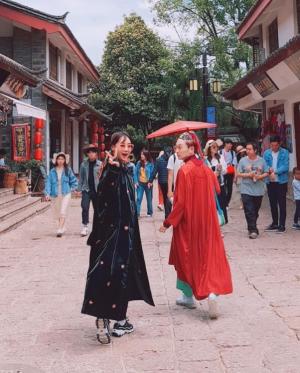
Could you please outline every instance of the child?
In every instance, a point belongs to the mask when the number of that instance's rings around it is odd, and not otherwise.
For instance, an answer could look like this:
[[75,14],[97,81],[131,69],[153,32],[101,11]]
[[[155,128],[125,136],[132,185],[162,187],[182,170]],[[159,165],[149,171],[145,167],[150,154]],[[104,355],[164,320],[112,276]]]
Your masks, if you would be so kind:
[[299,222],[300,218],[300,168],[296,167],[293,169],[293,173],[294,179],[292,183],[294,196],[296,207],[296,209],[294,217],[294,223],[292,227],[294,229],[300,230],[300,226]]

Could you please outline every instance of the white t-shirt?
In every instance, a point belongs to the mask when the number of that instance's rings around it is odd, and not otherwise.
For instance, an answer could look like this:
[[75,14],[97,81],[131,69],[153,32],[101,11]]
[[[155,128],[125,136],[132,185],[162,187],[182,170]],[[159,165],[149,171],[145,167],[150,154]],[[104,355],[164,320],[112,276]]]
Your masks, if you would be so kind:
[[169,170],[173,170],[174,174],[173,179],[173,183],[175,187],[176,184],[176,180],[178,172],[180,168],[184,162],[181,160],[179,160],[177,155],[172,154],[169,158],[167,168]]
[[[273,152],[272,150],[272,167],[276,175],[277,170],[277,166],[278,160],[279,151],[277,152]],[[275,175],[276,177],[274,181],[273,179],[273,182],[277,182],[278,181],[278,177],[279,176]]]
[[57,192],[58,190],[58,195],[62,195],[62,178],[63,168],[58,168],[57,166],[56,170],[58,178],[58,187]]
[[210,161],[207,159],[208,164],[210,168],[215,167],[216,167],[221,164],[222,168],[220,175],[220,185],[224,185],[224,176],[227,172],[227,165],[225,160],[223,156],[224,155],[221,155],[219,160],[215,158],[214,158]]

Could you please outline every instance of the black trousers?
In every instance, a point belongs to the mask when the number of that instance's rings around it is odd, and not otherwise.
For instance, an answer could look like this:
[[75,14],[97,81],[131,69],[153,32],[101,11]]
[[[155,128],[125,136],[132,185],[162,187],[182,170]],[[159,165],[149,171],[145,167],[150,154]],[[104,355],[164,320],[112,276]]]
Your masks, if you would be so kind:
[[257,224],[257,220],[259,216],[259,212],[262,202],[263,196],[253,196],[246,194],[241,194],[242,201],[243,203],[244,211],[247,223],[249,233],[255,232],[258,233]]
[[225,223],[228,223],[227,205],[226,198],[226,194],[225,187],[223,184],[221,187],[221,193],[217,196],[220,206],[223,211],[225,219]]
[[172,205],[169,199],[167,193],[168,195],[168,184],[166,183],[159,183],[159,185],[161,189],[163,195],[164,205],[165,217],[166,219],[169,215],[172,209]]
[[84,225],[88,225],[89,221],[89,214],[90,202],[92,202],[94,210],[95,212],[96,202],[96,197],[97,197],[96,193],[84,191],[82,193],[81,207],[82,209],[82,224]]
[[228,206],[231,200],[232,195],[233,183],[234,179],[234,175],[232,174],[228,174],[224,175],[224,182],[226,197],[226,206]]
[[300,200],[297,200],[295,201],[296,207],[294,218],[294,223],[297,224],[298,224],[298,223],[300,219]]
[[270,205],[272,217],[272,223],[277,226],[279,225],[280,226],[285,227],[286,219],[286,201],[287,189],[288,183],[280,184],[277,182],[270,182],[267,186],[268,194]]

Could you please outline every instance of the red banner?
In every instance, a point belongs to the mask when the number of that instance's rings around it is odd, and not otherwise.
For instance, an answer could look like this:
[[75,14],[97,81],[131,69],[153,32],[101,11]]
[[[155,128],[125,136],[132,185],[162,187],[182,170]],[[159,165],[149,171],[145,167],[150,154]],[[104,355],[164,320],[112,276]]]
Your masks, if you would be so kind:
[[29,160],[30,158],[30,128],[29,124],[14,124],[10,127],[12,127],[12,159],[15,161],[22,161]]

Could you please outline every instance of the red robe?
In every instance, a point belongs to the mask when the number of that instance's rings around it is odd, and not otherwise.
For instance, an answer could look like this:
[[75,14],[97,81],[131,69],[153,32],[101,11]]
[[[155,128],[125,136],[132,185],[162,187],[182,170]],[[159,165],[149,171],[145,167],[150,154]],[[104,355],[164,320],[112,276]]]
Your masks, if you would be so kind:
[[226,256],[223,240],[221,234],[216,208],[216,199],[215,192],[219,193],[220,189],[217,179],[213,171],[206,166],[203,161],[193,157],[186,162],[178,172],[174,197],[174,206],[171,213],[164,223],[165,227],[173,226],[173,235],[169,260],[169,264],[174,266],[179,279],[189,284],[196,299],[205,299],[211,292],[219,295],[232,293],[232,285],[230,269]]

